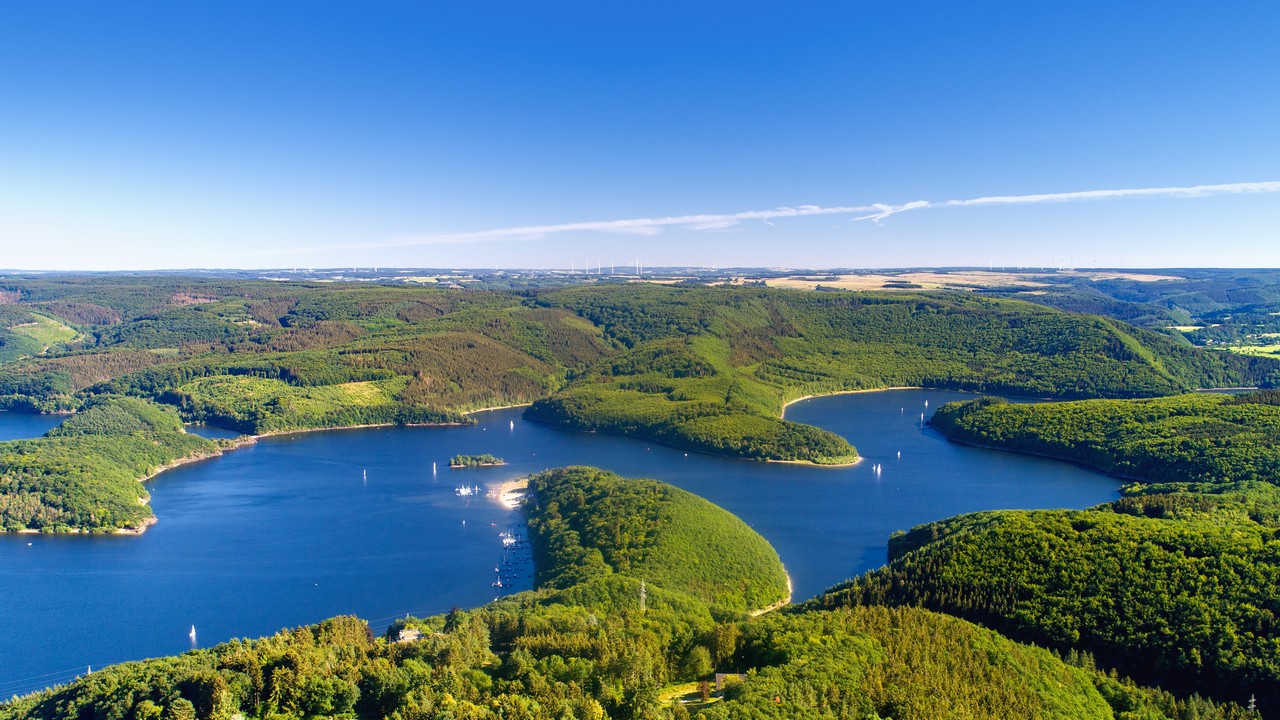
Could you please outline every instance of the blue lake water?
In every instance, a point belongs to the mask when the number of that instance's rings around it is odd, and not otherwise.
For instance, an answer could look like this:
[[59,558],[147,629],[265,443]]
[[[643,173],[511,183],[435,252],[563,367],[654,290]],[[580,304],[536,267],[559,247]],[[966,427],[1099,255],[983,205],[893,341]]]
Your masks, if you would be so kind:
[[[951,444],[919,423],[920,414],[965,394],[912,390],[834,396],[793,404],[786,417],[826,428],[851,439],[865,459],[851,468],[827,468],[743,461],[680,451],[646,442],[590,433],[563,432],[521,420],[521,409],[481,413],[472,427],[378,428],[308,433],[265,439],[253,446],[161,474],[150,485],[158,523],[141,537],[0,535],[0,698],[67,680],[91,666],[167,654],[349,613],[367,619],[378,630],[405,613],[427,614],[483,604],[499,593],[528,588],[529,574],[500,589],[492,585],[503,552],[498,533],[521,519],[485,497],[464,498],[454,492],[460,483],[486,487],[542,469],[571,464],[596,465],[629,476],[655,477],[696,493],[740,516],[777,548],[793,579],[797,601],[883,563],[890,532],[960,513],[995,508],[1085,507],[1116,498],[1118,481],[1069,464]],[[492,453],[509,461],[505,467],[449,470],[447,459],[458,454]],[[0,414],[0,432],[19,433],[26,418]],[[198,629],[195,644],[187,636],[192,624]]]
[[67,417],[63,415],[40,415],[14,412],[0,411],[0,441],[34,438],[42,435],[50,429],[60,424]]

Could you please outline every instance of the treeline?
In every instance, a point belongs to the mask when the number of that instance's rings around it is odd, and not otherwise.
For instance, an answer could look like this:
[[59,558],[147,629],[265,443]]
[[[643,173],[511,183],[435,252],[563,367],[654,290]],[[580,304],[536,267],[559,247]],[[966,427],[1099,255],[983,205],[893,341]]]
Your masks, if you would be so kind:
[[[1123,718],[1127,720],[1238,720],[1249,716],[1237,706],[1175,697],[1098,672],[1086,655],[1072,654],[1067,663],[1047,650],[1019,644],[960,620],[916,609],[856,608],[848,610],[776,613],[752,619],[697,600],[687,590],[733,583],[733,568],[701,565],[706,582],[691,585],[677,574],[664,575],[680,589],[667,589],[656,579],[667,572],[646,557],[646,549],[664,545],[669,534],[692,542],[696,524],[674,518],[668,504],[692,508],[694,519],[722,527],[724,512],[658,482],[625,480],[594,469],[578,468],[548,472],[534,479],[530,521],[541,543],[573,550],[543,553],[546,563],[577,563],[584,553],[617,562],[574,582],[571,566],[541,565],[556,585],[508,597],[476,610],[399,620],[380,638],[356,618],[336,618],[259,640],[237,640],[206,650],[103,668],[72,683],[0,704],[0,720],[103,718],[113,720],[351,717],[396,720],[443,718],[479,720],[685,720],[689,718],[892,718],[900,720],[1043,718],[1050,720]],[[708,679],[717,671],[733,678],[722,700],[682,702],[675,684]],[[770,547],[740,523],[722,536],[736,543],[748,538],[770,552],[765,567],[778,565]]]
[[5,531],[36,530],[45,532],[139,530],[154,520],[147,502],[149,495],[139,480],[163,466],[187,458],[218,453],[220,443],[184,433],[180,420],[173,410],[139,399],[104,396],[96,399],[41,438],[0,443],[0,527]]
[[1257,480],[1280,484],[1280,407],[1274,403],[1274,391],[1231,396],[1219,395],[1191,395],[1145,400],[1098,400],[1062,403],[1015,404],[991,397],[945,405],[934,414],[931,424],[951,440],[1049,456],[1088,465],[1116,475],[1149,482],[1224,482]]

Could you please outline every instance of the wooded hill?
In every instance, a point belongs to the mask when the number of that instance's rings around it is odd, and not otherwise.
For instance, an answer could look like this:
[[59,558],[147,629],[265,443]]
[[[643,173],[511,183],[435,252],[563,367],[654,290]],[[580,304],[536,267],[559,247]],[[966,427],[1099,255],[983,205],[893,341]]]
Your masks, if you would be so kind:
[[1254,694],[1265,709],[1280,706],[1280,589],[1280,543],[1275,529],[1241,518],[1242,509],[1226,507],[1214,514],[1156,518],[1124,513],[1122,506],[1082,511],[1010,511],[967,515],[919,527],[891,541],[889,565],[816,599],[811,606],[827,608],[866,604],[924,607],[978,622],[1016,639],[1066,651],[1090,652],[1101,665],[1181,693],[1195,691],[1243,703]]
[[744,612],[780,602],[788,597],[787,577],[775,550],[739,518],[690,493],[654,480],[627,480],[615,474],[593,468],[575,467],[540,473],[530,478],[525,509],[534,542],[537,583],[539,587],[567,588],[603,574],[614,572],[688,594],[714,608]]
[[538,300],[588,318],[625,351],[580,376],[564,390],[531,406],[526,417],[564,426],[642,436],[683,447],[760,458],[835,463],[847,461],[853,452],[837,439],[778,419],[783,403],[805,395],[909,385],[1063,397],[1119,397],[1163,395],[1206,385],[1264,382],[1277,364],[1199,352],[1165,336],[1100,318],[1066,314],[1034,306],[955,295],[778,292],[769,290],[643,286],[620,291],[610,288],[572,288],[538,296]]
[[[694,597],[704,589],[732,585],[741,568],[754,562],[755,550],[727,563],[691,563],[684,575],[644,559],[644,547],[677,547],[697,539],[689,526],[665,521],[682,513],[666,504],[682,505],[739,542],[749,539],[724,511],[654,481],[630,482],[593,469],[579,468],[547,473],[532,483],[539,503],[530,506],[530,527],[540,547],[573,546],[573,552],[545,554],[553,562],[576,562],[583,552],[619,562],[572,582],[572,567],[549,565],[538,569],[560,587],[540,587],[473,610],[398,621],[380,638],[356,618],[336,618],[260,640],[236,640],[210,649],[100,669],[72,683],[0,705],[0,719],[113,720],[351,717],[375,719],[680,720],[687,718],[893,718],[899,720],[974,718],[1233,720],[1249,717],[1241,708],[1139,687],[1094,670],[1086,657],[1072,655],[1070,664],[1044,649],[1020,644],[964,621],[913,608],[875,608],[777,613],[751,619]],[[716,671],[747,675],[711,703],[668,701],[676,683],[707,678]],[[621,500],[622,510],[598,503],[568,510],[578,489],[585,495],[604,491]],[[644,606],[635,569],[643,568],[678,585],[673,589],[647,581]],[[777,567],[775,556],[747,574],[768,577]],[[769,547],[752,533],[751,546]]]
[[945,405],[936,411],[930,423],[951,440],[1052,457],[1090,466],[1111,474],[1147,482],[1224,482],[1257,480],[1280,484],[1280,392],[1267,391],[1238,395],[1201,394],[1142,400],[1105,400],[1017,405],[992,397]]
[[967,515],[921,526],[891,540],[889,564],[819,598],[811,606],[827,608],[870,603],[924,607],[974,620],[1017,639],[1094,655],[1100,664],[1183,693],[1193,690],[1242,703],[1254,694],[1264,709],[1280,705],[1280,416],[1275,390],[1234,396],[1184,396],[1151,400],[1102,400],[1020,406],[988,398],[946,405],[935,413],[934,427],[959,440],[1075,461],[1140,481],[1124,487],[1125,498],[1087,511],[1013,511]]
[[100,396],[85,403],[81,410],[38,439],[0,442],[0,528],[5,531],[38,530],[46,532],[140,530],[153,520],[147,491],[139,481],[167,465],[186,459],[216,454],[231,443],[214,441],[185,433],[175,410],[135,398]]

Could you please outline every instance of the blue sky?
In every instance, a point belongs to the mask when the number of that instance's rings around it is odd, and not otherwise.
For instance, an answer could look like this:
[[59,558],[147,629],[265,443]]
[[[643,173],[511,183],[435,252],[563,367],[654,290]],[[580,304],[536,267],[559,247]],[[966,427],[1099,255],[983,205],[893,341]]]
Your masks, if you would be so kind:
[[[1280,5],[1265,2],[1151,3],[842,2],[829,4],[617,3],[57,2],[7,3],[0,15],[0,267],[35,269],[387,266],[554,267],[602,263],[858,267],[947,265],[1280,266]],[[1206,190],[1065,199],[1059,193],[1206,186]],[[1053,195],[1024,202],[945,204],[960,199]],[[854,220],[917,201],[931,205],[874,219]],[[810,206],[822,211],[765,212]]]

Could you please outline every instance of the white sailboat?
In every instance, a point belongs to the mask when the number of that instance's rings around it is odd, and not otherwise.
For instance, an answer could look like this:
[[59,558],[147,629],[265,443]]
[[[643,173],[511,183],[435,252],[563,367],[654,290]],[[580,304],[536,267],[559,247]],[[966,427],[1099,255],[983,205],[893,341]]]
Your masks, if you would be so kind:
[[192,625],[189,632],[189,637],[193,643],[194,641],[195,643],[197,635],[195,625]]

